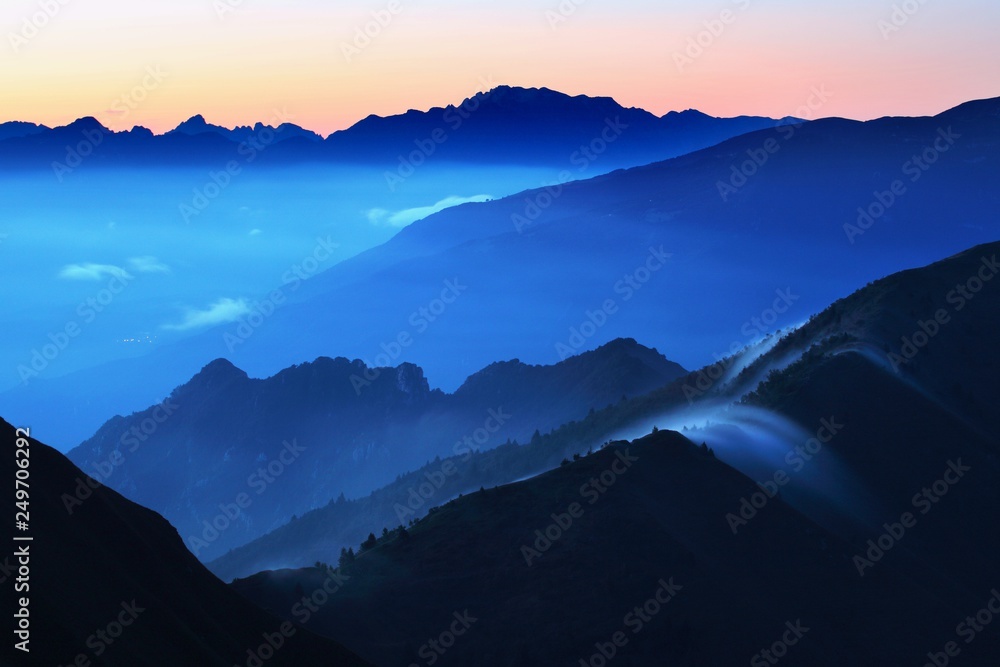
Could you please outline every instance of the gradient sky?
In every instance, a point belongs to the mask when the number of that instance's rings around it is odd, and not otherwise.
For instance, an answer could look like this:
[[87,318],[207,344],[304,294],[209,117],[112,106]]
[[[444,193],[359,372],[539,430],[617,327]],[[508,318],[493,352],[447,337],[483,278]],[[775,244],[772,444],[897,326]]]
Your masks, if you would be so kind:
[[[377,11],[386,12],[391,0],[136,0],[3,0],[0,17],[5,37],[0,47],[0,121],[25,120],[57,126],[91,114],[115,130],[143,125],[161,133],[196,113],[225,126],[272,121],[280,109],[296,123],[327,135],[372,113],[386,115],[458,102],[493,85],[544,86],[573,94],[605,95],[659,114],[693,107],[714,115],[799,115],[812,87],[822,86],[833,95],[814,115],[867,119],[880,116],[933,114],[967,100],[1000,95],[1000,6],[993,0],[905,0],[916,11],[890,33],[878,21],[890,22],[896,0],[614,0],[511,0],[501,3],[448,0],[398,0],[399,13],[349,60],[342,50]],[[704,52],[680,69],[674,57],[726,10],[732,13],[718,36],[703,34]],[[166,74],[159,83],[145,73],[151,68]],[[42,6],[59,7],[49,19]],[[560,15],[559,6],[576,8]]]

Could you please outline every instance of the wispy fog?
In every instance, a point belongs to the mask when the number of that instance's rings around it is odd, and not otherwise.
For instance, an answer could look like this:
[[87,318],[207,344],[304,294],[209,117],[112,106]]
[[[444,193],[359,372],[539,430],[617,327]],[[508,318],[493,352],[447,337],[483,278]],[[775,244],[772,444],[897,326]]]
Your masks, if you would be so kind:
[[[500,196],[535,186],[552,175],[539,168],[426,166],[390,189],[383,170],[370,166],[305,165],[301,167],[244,169],[228,178],[219,171],[194,168],[119,170],[82,168],[59,181],[51,171],[0,175],[7,207],[0,223],[0,277],[6,287],[2,317],[5,334],[0,342],[0,387],[6,388],[23,382],[17,367],[41,368],[39,377],[56,376],[111,359],[146,352],[151,347],[246,314],[247,304],[279,285],[289,270],[308,277],[391,237],[410,222],[453,205]],[[44,354],[31,365],[35,351]]]

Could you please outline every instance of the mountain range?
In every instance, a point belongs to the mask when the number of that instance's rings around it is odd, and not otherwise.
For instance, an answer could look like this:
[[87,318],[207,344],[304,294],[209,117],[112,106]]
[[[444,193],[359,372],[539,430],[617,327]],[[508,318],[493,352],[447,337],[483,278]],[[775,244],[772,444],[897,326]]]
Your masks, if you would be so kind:
[[277,109],[269,122],[229,129],[209,123],[197,114],[161,136],[139,125],[128,131],[112,132],[93,117],[81,118],[65,126],[53,128],[18,122],[0,124],[0,169],[50,168],[53,162],[65,162],[76,151],[84,167],[199,165],[214,167],[232,160],[278,165],[325,162],[377,164],[390,171],[421,166],[427,160],[508,164],[539,164],[572,167],[571,160],[589,160],[588,146],[598,153],[608,168],[633,166],[686,153],[750,131],[797,120],[756,117],[715,118],[694,110],[669,113],[661,117],[640,109],[624,107],[607,97],[571,96],[544,88],[496,87],[453,105],[386,117],[370,116],[325,138],[294,123],[294,116]]
[[[15,538],[0,555],[0,585],[16,587],[6,612],[33,631],[31,657],[4,646],[3,664],[188,665],[731,665],[994,665],[1000,648],[995,622],[1000,506],[1000,350],[1000,245],[994,212],[1000,202],[1000,98],[970,102],[932,117],[872,120],[712,119],[692,111],[658,117],[602,99],[500,87],[455,106],[365,121],[324,139],[283,119],[227,130],[196,116],[167,134],[109,133],[92,117],[55,129],[23,123],[0,126],[0,160],[6,169],[46,168],[79,137],[93,137],[93,167],[209,165],[272,132],[264,161],[276,168],[352,158],[399,174],[411,150],[468,165],[528,163],[564,169],[568,177],[516,195],[448,208],[402,228],[391,240],[300,282],[254,299],[255,314],[156,347],[149,353],[42,380],[0,395],[0,426],[6,479],[23,479],[8,530]],[[599,138],[608,156],[593,179],[584,150]],[[51,433],[59,440],[67,456],[42,443]]]
[[[1000,509],[998,442],[995,370],[1000,360],[991,332],[1000,321],[999,243],[979,246],[932,265],[881,279],[838,301],[790,335],[686,376],[646,396],[615,404],[575,425],[578,450],[608,435],[645,430],[650,422],[684,425],[682,434],[660,429],[631,441],[611,440],[541,476],[476,491],[445,503],[408,527],[373,536],[339,563],[351,583],[315,620],[317,629],[380,665],[427,657],[424,642],[454,609],[477,620],[438,664],[543,664],[577,655],[585,665],[595,656],[625,664],[771,664],[786,653],[793,664],[921,664],[951,645],[970,664],[988,664],[1000,649],[996,636],[981,633],[974,616],[996,597],[994,555],[1000,546],[992,526]],[[319,577],[316,567],[265,572],[233,582],[236,589],[267,609],[281,611],[297,590]],[[442,614],[429,614],[422,601],[429,599]],[[548,437],[549,446],[560,445],[559,430]]]
[[[69,458],[92,476],[137,502],[161,513],[179,530],[191,550],[206,562],[342,495],[359,498],[432,460],[489,449],[512,440],[527,442],[538,428],[547,431],[628,396],[642,395],[686,373],[684,369],[632,340],[621,340],[550,366],[529,366],[516,360],[491,365],[470,377],[453,395],[430,389],[421,369],[409,363],[393,368],[368,368],[358,360],[324,358],[290,368],[264,380],[252,379],[225,359],[214,361],[156,405],[132,415],[110,419],[94,436],[68,453]],[[252,503],[232,509],[242,494]]]
[[[868,122],[828,119],[752,132],[674,159],[489,201],[456,206],[409,225],[389,241],[309,279],[268,317],[210,328],[139,358],[118,361],[0,393],[0,410],[46,429],[49,439],[69,447],[89,436],[107,415],[141,409],[156,401],[212,359],[226,357],[253,376],[266,376],[334,349],[345,356],[420,364],[433,385],[450,390],[490,362],[517,357],[532,364],[546,364],[617,338],[631,337],[666,350],[685,367],[696,368],[754,341],[772,328],[792,326],[863,283],[996,238],[998,128],[999,99],[976,101],[928,118],[885,118]],[[438,300],[450,282],[463,288],[450,305]],[[105,389],[99,396],[84,390],[100,380]],[[45,423],[54,412],[70,416],[59,424]],[[420,315],[421,309],[435,308],[432,318]]]

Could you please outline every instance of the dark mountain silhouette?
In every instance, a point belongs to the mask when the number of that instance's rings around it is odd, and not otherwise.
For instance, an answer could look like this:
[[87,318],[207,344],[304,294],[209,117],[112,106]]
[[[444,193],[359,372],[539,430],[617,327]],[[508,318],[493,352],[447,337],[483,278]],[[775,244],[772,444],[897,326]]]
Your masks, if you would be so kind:
[[[29,445],[30,531],[14,533],[34,537],[30,542],[10,542],[4,547],[3,576],[5,582],[4,617],[12,619],[21,595],[29,597],[30,655],[14,649],[9,633],[0,662],[6,665],[54,665],[85,664],[107,666],[246,665],[251,653],[272,653],[268,665],[361,665],[366,664],[341,647],[298,626],[285,626],[286,637],[281,637],[282,620],[256,608],[212,576],[185,548],[175,530],[160,516],[129,501],[110,489],[86,487],[86,476],[63,455],[32,439]],[[10,498],[14,495],[16,435],[14,427],[0,419],[4,456],[0,466]],[[79,484],[90,494],[69,514],[62,496],[75,493]],[[22,563],[28,568],[27,588],[12,591]],[[269,635],[280,649],[259,651]],[[29,554],[23,562],[17,552],[26,546]],[[13,533],[13,511],[5,522]]]
[[51,129],[46,126],[32,123],[17,121],[10,121],[12,122],[0,123],[0,141],[13,138],[25,137],[38,134]]
[[[615,445],[531,481],[479,492],[450,503],[403,534],[394,532],[343,569],[351,578],[342,595],[313,620],[316,630],[338,638],[378,665],[408,664],[437,652],[427,644],[449,628],[453,611],[477,619],[440,657],[440,665],[568,664],[603,651],[625,664],[738,664],[780,641],[789,623],[805,632],[787,652],[797,665],[884,664],[886,659],[919,659],[929,631],[954,627],[954,608],[943,609],[924,587],[887,566],[877,577],[859,578],[852,565],[853,546],[816,526],[777,499],[771,502],[744,535],[734,536],[723,521],[739,498],[755,492],[753,482],[702,452],[680,435],[663,431],[640,441]],[[317,575],[308,570],[268,572],[234,583],[235,589],[264,606],[281,611],[294,599],[295,586],[309,586]],[[614,467],[620,453],[636,460],[592,506],[579,489]],[[988,584],[980,598],[949,592],[949,603],[959,600],[973,610],[990,596]],[[973,649],[984,657],[998,644],[991,638]],[[627,642],[622,648],[610,645],[618,631]],[[551,546],[535,532],[550,530]],[[882,620],[881,632],[871,633],[872,624]],[[576,502],[578,517],[566,520]],[[670,586],[675,596],[664,604]],[[559,520],[565,528],[548,529]]]
[[755,117],[717,118],[692,110],[670,113],[660,118],[642,109],[624,107],[609,97],[570,96],[550,89],[500,86],[469,98],[457,106],[437,107],[424,112],[412,110],[404,114],[389,117],[369,116],[346,130],[329,135],[327,143],[334,154],[355,156],[362,161],[390,161],[395,170],[402,155],[406,159],[415,150],[433,154],[437,160],[468,161],[471,155],[480,160],[522,164],[547,164],[575,171],[587,157],[581,150],[595,142],[594,152],[600,156],[602,170],[644,164],[703,148],[740,134],[795,120]]
[[[115,417],[68,455],[84,470],[137,502],[165,514],[199,558],[211,559],[285,523],[293,516],[323,505],[343,492],[352,497],[365,495],[433,459],[494,447],[512,438],[528,441],[535,429],[549,430],[627,395],[641,395],[686,373],[682,368],[632,340],[621,340],[549,367],[528,366],[516,361],[493,365],[472,377],[454,395],[431,389],[420,368],[408,363],[394,368],[369,369],[357,360],[321,358],[312,363],[293,367],[265,380],[251,379],[227,360],[215,360],[163,402],[128,417]],[[237,512],[231,508],[242,493],[253,502]],[[217,519],[224,529],[205,527]]]
[[207,123],[203,116],[199,114],[183,122],[175,129],[165,134],[182,134],[194,136],[206,133],[215,133],[237,143],[251,141],[265,130],[274,132],[275,141],[281,141],[293,138],[303,138],[315,142],[323,140],[322,136],[291,123],[282,123],[275,127],[258,122],[253,126],[239,126],[231,130],[217,125]]
[[324,138],[287,121],[275,127],[261,123],[230,129],[208,123],[198,114],[161,136],[138,136],[133,133],[112,133],[92,119],[29,135],[17,125],[0,135],[0,168],[50,167],[52,162],[65,160],[68,149],[89,141],[94,151],[87,150],[85,166],[202,164],[216,166],[220,160],[242,159],[251,146],[257,164],[287,165],[305,162],[374,163],[394,172],[416,150],[420,165],[432,156],[439,161],[544,165],[559,169],[576,169],[574,161],[589,159],[580,151],[597,141],[603,170],[643,164],[708,146],[745,132],[772,127],[781,121],[760,117],[716,118],[692,111],[672,113],[660,118],[642,110],[623,107],[610,98],[573,97],[546,89],[529,89],[501,86],[465,100],[461,104],[385,117],[370,116],[349,128]]
[[[728,424],[726,405],[735,402],[762,403],[754,389],[774,371],[762,390],[770,397],[780,386],[788,394],[785,372],[802,372],[823,354],[874,354],[875,366],[893,368],[887,354],[901,353],[902,337],[912,338],[914,321],[930,322],[939,308],[928,304],[947,304],[947,294],[1000,252],[1000,244],[990,244],[925,268],[903,272],[881,280],[830,306],[776,345],[773,340],[748,348],[739,354],[694,372],[650,394],[619,402],[520,447],[503,447],[471,457],[459,456],[444,460],[457,471],[427,499],[410,493],[442,468],[443,462],[433,463],[371,495],[353,502],[331,503],[209,564],[225,580],[265,568],[312,563],[359,541],[371,530],[424,516],[428,509],[462,493],[509,482],[557,465],[559,461],[618,436],[672,420],[702,424],[707,418],[720,423],[700,436],[733,441],[725,457],[763,480],[773,474],[776,463],[749,457],[751,436]],[[996,383],[991,380],[994,364],[989,334],[991,323],[997,320],[995,296],[962,306],[969,314],[964,326],[939,331],[936,353],[899,364],[899,374],[890,385],[901,382],[903,387],[885,391],[885,401],[894,396],[902,403],[925,404],[929,421],[983,434],[1000,432],[1000,426],[989,406],[1000,400]],[[808,488],[816,479],[806,475],[784,490],[829,525],[853,530],[843,508],[834,508],[810,500]],[[845,371],[836,389],[852,396],[854,384],[879,387],[886,381],[868,377],[858,378]],[[868,511],[855,506],[847,508],[849,514],[865,515]],[[908,397],[909,386],[915,386],[922,396]],[[814,425],[828,416],[812,415]],[[943,439],[948,429],[935,428]]]
[[[691,394],[705,368],[648,395],[616,404],[538,441],[537,446],[560,447],[575,432],[578,451],[611,434],[633,431],[652,420],[699,422],[686,436],[661,430],[630,444],[619,441],[531,480],[474,493],[449,502],[404,531],[390,531],[343,564],[351,586],[315,619],[315,628],[381,665],[415,660],[448,625],[447,611],[439,619],[427,613],[426,599],[437,609],[467,612],[478,620],[438,659],[443,664],[545,664],[614,650],[621,664],[736,664],[760,656],[799,621],[810,630],[798,642],[780,648],[793,664],[923,664],[953,643],[967,664],[990,665],[1000,649],[995,635],[974,631],[969,622],[996,595],[995,558],[1000,538],[992,529],[1000,509],[1000,429],[995,415],[997,350],[992,333],[1000,323],[999,242],[874,282],[813,317],[808,323],[752,360],[723,364],[724,378]],[[233,584],[244,594],[271,609],[284,609],[296,584],[306,585],[316,576],[312,569],[264,573]],[[637,633],[627,614],[655,596],[663,581],[684,586]],[[798,428],[759,438],[750,429],[764,414]],[[566,516],[576,501],[583,509],[570,525]],[[723,462],[754,470],[748,478]],[[618,630],[625,644],[608,647]],[[533,530],[550,531],[551,546]],[[633,464],[622,470],[624,453]]]

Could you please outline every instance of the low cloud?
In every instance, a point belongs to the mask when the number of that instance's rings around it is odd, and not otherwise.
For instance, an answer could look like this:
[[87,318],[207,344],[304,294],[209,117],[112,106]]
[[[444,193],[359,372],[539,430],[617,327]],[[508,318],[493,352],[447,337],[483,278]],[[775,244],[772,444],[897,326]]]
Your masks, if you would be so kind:
[[180,323],[167,324],[163,325],[162,329],[177,331],[183,331],[232,322],[249,313],[251,309],[246,299],[240,299],[222,298],[204,309],[188,309]]
[[[133,278],[127,269],[117,265],[93,263],[77,263],[64,266],[56,276],[62,279],[86,281],[98,281],[108,277]],[[167,273],[171,268],[153,256],[138,256],[127,259],[128,270],[138,273]]]
[[132,278],[127,271],[121,267],[115,265],[91,263],[82,263],[78,264],[72,264],[64,266],[58,274],[59,278],[71,280],[79,280],[98,281],[106,277]]
[[156,257],[150,256],[140,256],[128,259],[128,264],[131,269],[137,272],[148,273],[166,273],[170,272],[170,267],[159,261]]
[[394,212],[379,208],[374,208],[367,211],[366,216],[370,223],[381,226],[389,226],[399,228],[404,227],[416,221],[448,208],[466,203],[487,201],[493,198],[489,195],[483,194],[469,197],[450,196],[430,206],[417,207]]

